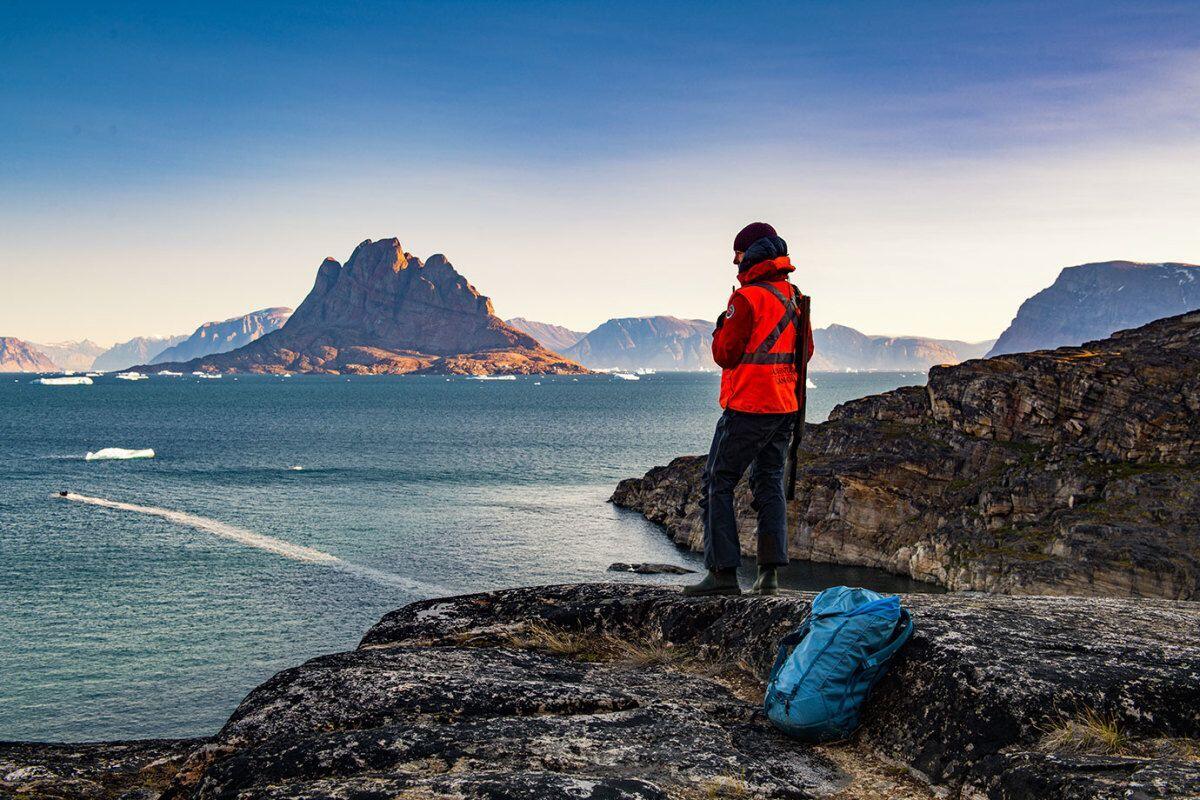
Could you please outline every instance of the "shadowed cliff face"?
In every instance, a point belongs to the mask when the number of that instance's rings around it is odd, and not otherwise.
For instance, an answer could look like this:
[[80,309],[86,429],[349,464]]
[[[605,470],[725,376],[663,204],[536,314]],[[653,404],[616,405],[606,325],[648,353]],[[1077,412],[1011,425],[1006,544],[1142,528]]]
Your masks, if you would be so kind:
[[[761,711],[762,685],[779,637],[794,628],[810,608],[811,595],[688,599],[674,589],[614,583],[529,588],[422,601],[390,613],[367,633],[357,650],[320,657],[280,673],[250,693],[220,732],[204,743],[160,743],[95,746],[0,745],[0,787],[22,796],[116,798],[100,791],[106,782],[128,791],[133,765],[152,761],[175,776],[163,800],[418,798],[422,800],[698,800],[719,797],[929,800],[934,797],[1060,800],[1193,797],[1200,770],[1191,748],[1200,730],[1200,605],[1172,601],[939,595],[908,596],[917,631],[864,707],[863,726],[849,743],[814,747],[776,733]],[[1123,738],[1115,753],[1053,733],[1086,714],[1112,722]],[[160,789],[165,779],[144,767],[147,784]]]
[[[1200,312],[1163,320],[1080,347],[1011,355],[931,370],[927,388],[911,387],[843,404],[822,424],[806,427],[796,500],[789,505],[789,549],[794,558],[879,567],[955,588],[1029,594],[1137,595],[1195,599],[1200,593]],[[698,505],[704,457],[684,457],[620,484],[612,500],[664,525],[677,542],[701,550],[703,534]],[[754,518],[746,485],[737,494],[743,552],[754,552]]]
[[1115,331],[1142,325],[1160,318],[1176,315],[1200,308],[1200,266],[1186,263],[1141,263],[1125,261],[1109,261],[1064,268],[1053,284],[1022,303],[1015,318],[998,339],[988,356],[1081,344],[1086,341],[1107,337]]
[[278,372],[286,371],[368,373],[444,372],[465,374],[558,372],[577,373],[585,369],[541,346],[532,337],[508,325],[494,315],[489,298],[480,295],[441,254],[423,261],[405,252],[397,239],[361,242],[345,265],[328,258],[319,267],[313,289],[282,328],[234,351],[166,365],[191,370]]

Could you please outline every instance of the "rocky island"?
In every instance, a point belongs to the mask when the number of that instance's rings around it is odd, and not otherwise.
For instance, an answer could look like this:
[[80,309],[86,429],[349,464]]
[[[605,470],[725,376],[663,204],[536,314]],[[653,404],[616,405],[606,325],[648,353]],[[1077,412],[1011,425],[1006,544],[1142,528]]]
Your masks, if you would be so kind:
[[[1158,321],[1077,347],[1000,356],[931,369],[927,386],[904,388],[837,406],[827,422],[806,427],[796,498],[789,506],[790,553],[798,559],[878,567],[951,588],[1023,594],[1112,595],[1200,599],[1200,311]],[[701,550],[703,534],[698,505],[704,457],[686,456],[619,485],[612,500],[664,526],[677,543]],[[738,494],[743,551],[754,553],[754,523],[744,482]]]
[[959,595],[906,596],[918,630],[868,704],[862,728],[849,742],[809,746],[776,733],[760,711],[763,677],[778,637],[795,626],[808,608],[811,595],[686,599],[675,589],[612,583],[519,589],[417,602],[385,616],[353,651],[323,656],[278,674],[248,695],[221,730],[209,739],[77,745],[0,744],[0,796],[19,798],[162,798],[166,800],[323,800],[330,798],[437,800],[698,800],[702,798],[831,798],[837,800],[963,798],[1073,800],[1088,798],[1195,798],[1200,773],[1200,605],[1177,601]]
[[238,349],[176,362],[155,362],[155,369],[212,372],[370,374],[431,373],[475,375],[552,373],[579,374],[589,370],[543,347],[534,338],[509,325],[494,314],[491,301],[476,290],[443,255],[433,255],[424,261],[406,252],[397,239],[361,242],[344,265],[329,257],[320,265],[312,291],[281,327]]

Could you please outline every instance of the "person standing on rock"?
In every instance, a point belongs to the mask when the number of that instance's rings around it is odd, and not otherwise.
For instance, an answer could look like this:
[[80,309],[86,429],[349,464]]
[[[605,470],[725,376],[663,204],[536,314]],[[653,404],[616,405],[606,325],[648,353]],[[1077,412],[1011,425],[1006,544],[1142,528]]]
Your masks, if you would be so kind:
[[788,564],[786,506],[784,487],[785,465],[799,407],[797,349],[803,347],[806,362],[813,354],[811,326],[806,319],[801,332],[800,292],[787,278],[795,270],[788,256],[786,243],[768,223],[754,222],[736,235],[733,246],[740,288],[735,289],[713,335],[712,355],[722,370],[720,404],[724,411],[717,425],[703,475],[701,510],[704,526],[706,576],[699,583],[685,587],[684,594],[691,596],[741,594],[736,572],[741,556],[736,522],[734,489],[747,469],[758,523],[758,575],[751,594],[777,594],[779,568]]

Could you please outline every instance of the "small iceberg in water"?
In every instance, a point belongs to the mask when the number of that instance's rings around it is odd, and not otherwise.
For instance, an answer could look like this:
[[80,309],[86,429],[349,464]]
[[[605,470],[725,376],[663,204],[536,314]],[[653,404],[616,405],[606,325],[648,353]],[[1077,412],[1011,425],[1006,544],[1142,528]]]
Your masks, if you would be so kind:
[[118,373],[115,377],[119,379],[134,381],[148,379],[148,376],[142,373],[134,371]]
[[121,460],[151,458],[155,458],[155,451],[152,449],[128,449],[111,447],[113,448],[103,448],[95,452],[87,452],[85,456],[85,461],[104,460]]
[[516,375],[475,375],[468,377],[473,380],[490,381],[516,381]]
[[810,378],[806,378],[806,388],[817,388],[815,383]]
[[640,380],[639,376],[635,374],[630,373],[614,372],[613,376],[620,379],[630,381],[636,381]]
[[290,471],[302,471],[304,468],[300,465],[292,465],[287,468]]
[[205,372],[199,371],[195,371],[191,374],[196,377],[208,379],[218,379],[222,378],[222,374],[218,373]]
[[184,374],[181,372],[166,370],[162,370],[156,373],[158,376],[169,377],[178,377]]
[[63,376],[61,377],[45,377],[36,379],[31,382],[46,385],[61,386],[70,385],[92,385],[93,381],[90,377],[82,376]]

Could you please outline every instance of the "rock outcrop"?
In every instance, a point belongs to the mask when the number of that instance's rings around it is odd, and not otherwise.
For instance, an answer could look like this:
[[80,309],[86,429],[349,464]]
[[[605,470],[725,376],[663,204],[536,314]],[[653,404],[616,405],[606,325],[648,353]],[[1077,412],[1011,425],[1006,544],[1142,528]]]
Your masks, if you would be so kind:
[[555,352],[561,353],[576,343],[586,334],[582,332],[572,330],[562,326],[517,317],[506,320],[507,324],[531,336],[545,347]]
[[[1124,595],[1200,599],[1200,311],[1160,321],[1079,347],[1003,356],[931,369],[927,387],[909,387],[835,407],[828,422],[806,427],[796,498],[789,506],[791,555],[799,559],[879,567],[950,588],[1026,594]],[[620,484],[612,500],[664,525],[677,543],[701,550],[703,534],[698,505],[703,457],[684,457]],[[743,550],[754,552],[754,523],[746,485],[737,494]]]
[[203,323],[189,336],[162,350],[149,359],[149,363],[181,362],[205,356],[228,352],[255,341],[265,335],[281,328],[292,314],[292,309],[285,307],[273,307],[250,312],[244,315],[223,320]]
[[[321,657],[280,673],[250,693],[217,735],[195,747],[182,765],[170,746],[163,761],[176,775],[163,800],[386,798],[576,800],[697,800],[710,797],[801,798],[965,798],[1062,800],[1194,797],[1200,770],[1195,748],[1200,722],[1200,605],[1170,601],[986,596],[916,595],[905,598],[916,619],[916,633],[866,705],[862,728],[850,742],[814,747],[776,733],[760,711],[763,680],[779,636],[796,626],[809,607],[810,595],[688,599],[674,589],[614,583],[530,588],[423,601],[390,613],[367,633],[357,650]],[[0,789],[21,797],[52,797],[54,774],[79,777],[66,745],[55,765],[32,745],[0,745]],[[1100,743],[1077,731],[1090,719],[1116,734]],[[128,797],[154,797],[162,779],[156,775],[152,787]],[[21,793],[33,779],[40,780],[42,795]]]
[[1001,335],[988,355],[994,355],[1059,347],[1104,338],[1116,331],[1142,325],[1155,320],[1200,308],[1200,266],[1182,263],[1140,263],[1125,261],[1110,261],[1069,267],[1062,270],[1053,284],[1025,301],[1010,325]]
[[96,357],[90,368],[107,372],[125,370],[132,366],[155,361],[155,357],[162,351],[178,344],[187,338],[184,334],[164,337],[158,336],[136,337],[130,340],[116,344]]
[[0,372],[48,372],[57,371],[57,366],[49,357],[29,343],[14,337],[0,337]]
[[671,316],[655,316],[611,319],[594,329],[565,351],[565,355],[589,367],[599,369],[629,369],[648,368],[666,370],[694,371],[715,368],[711,353],[713,322],[703,320],[682,319]]
[[954,364],[982,356],[992,345],[991,341],[977,343],[912,336],[897,337],[865,334],[846,326],[833,324],[813,331],[815,352],[809,368],[813,371],[874,370],[889,371],[926,370],[933,365]]
[[397,239],[361,242],[344,266],[330,257],[319,267],[313,289],[281,328],[235,350],[181,362],[162,362],[159,367],[185,371],[252,372],[267,373],[298,372],[370,374],[424,372],[464,374],[512,373],[582,373],[587,369],[544,348],[528,335],[511,327],[494,315],[490,299],[479,294],[442,254],[423,261],[404,251]]

